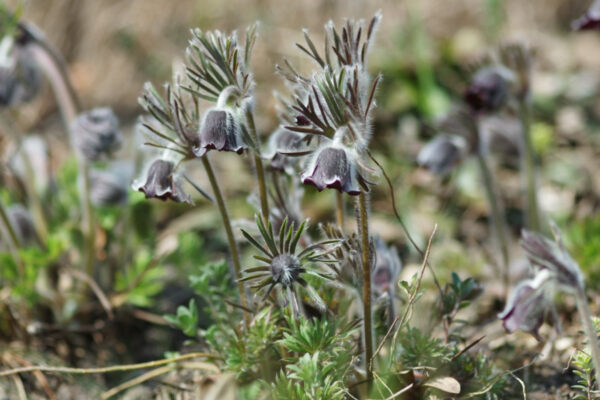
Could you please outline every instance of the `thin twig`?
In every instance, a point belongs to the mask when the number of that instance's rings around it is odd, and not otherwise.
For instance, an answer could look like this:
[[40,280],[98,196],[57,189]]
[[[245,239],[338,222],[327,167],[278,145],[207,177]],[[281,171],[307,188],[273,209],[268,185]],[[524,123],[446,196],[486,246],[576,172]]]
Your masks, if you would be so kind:
[[143,369],[156,367],[167,364],[202,357],[214,359],[219,359],[222,357],[208,353],[195,352],[186,354],[171,358],[152,361],[148,362],[133,364],[118,365],[106,367],[92,368],[76,368],[68,367],[46,366],[31,366],[15,368],[3,371],[0,371],[0,377],[4,377],[22,373],[38,371],[53,373],[78,374],[101,374],[113,372]]

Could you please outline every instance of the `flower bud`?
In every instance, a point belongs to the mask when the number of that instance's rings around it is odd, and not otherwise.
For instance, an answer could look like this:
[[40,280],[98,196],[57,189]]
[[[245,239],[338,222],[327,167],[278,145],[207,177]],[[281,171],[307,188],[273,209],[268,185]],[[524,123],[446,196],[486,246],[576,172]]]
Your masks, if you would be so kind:
[[236,152],[240,155],[247,147],[243,140],[240,124],[232,112],[226,108],[219,109],[215,108],[206,112],[201,123],[199,132],[200,142],[198,148],[194,148],[194,154],[198,157],[203,156],[208,150],[229,151]]
[[333,188],[352,195],[358,195],[361,191],[357,181],[358,177],[358,173],[355,166],[351,160],[347,150],[341,147],[326,146],[315,151],[309,166],[302,175],[301,179],[304,184],[312,184],[320,191],[326,188]]
[[170,199],[176,202],[185,202],[189,204],[193,204],[190,198],[182,189],[180,183],[174,178],[174,165],[172,162],[158,159],[151,164],[146,175],[145,183],[138,181],[133,183],[132,188],[142,192],[146,195],[146,198],[157,198],[164,201]]
[[117,117],[109,107],[96,108],[86,112],[82,113],[72,122],[71,126],[73,145],[80,155],[89,161],[97,161],[114,152],[120,147],[122,140],[122,136]]
[[426,168],[436,174],[445,175],[449,173],[459,162],[463,160],[468,153],[468,148],[466,140],[462,137],[457,135],[441,134],[425,145],[418,155],[417,160],[418,164]]
[[464,95],[465,101],[474,111],[481,112],[492,112],[503,106],[507,100],[509,91],[508,76],[509,71],[498,67],[486,67],[478,71],[474,76]]

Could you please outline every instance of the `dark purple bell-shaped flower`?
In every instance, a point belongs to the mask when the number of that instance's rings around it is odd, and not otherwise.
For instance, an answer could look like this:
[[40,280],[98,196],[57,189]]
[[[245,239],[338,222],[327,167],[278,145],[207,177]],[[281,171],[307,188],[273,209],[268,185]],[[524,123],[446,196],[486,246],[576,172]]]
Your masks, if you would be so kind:
[[546,270],[542,270],[533,279],[529,279],[521,282],[514,288],[508,300],[503,312],[498,315],[498,318],[502,319],[504,328],[510,333],[519,330],[531,333],[539,340],[538,330],[545,320],[549,313],[551,307],[552,281],[553,281],[552,274]]
[[33,223],[33,219],[29,211],[21,204],[14,204],[7,208],[7,216],[15,230],[15,232],[20,242],[26,245],[30,245],[38,242],[38,237]]
[[72,138],[75,149],[88,161],[97,161],[113,153],[120,147],[122,140],[122,135],[119,126],[119,122],[116,116],[111,109],[107,107],[97,108],[80,114],[71,124]]
[[42,83],[42,75],[28,48],[16,45],[14,48],[8,64],[0,66],[0,107],[14,106],[29,102],[38,94]]
[[146,175],[145,181],[138,181],[133,183],[132,188],[142,192],[146,195],[146,198],[157,198],[165,201],[169,199],[178,202],[184,202],[189,204],[193,204],[192,200],[183,190],[180,184],[176,179],[174,175],[174,164],[169,161],[158,159],[151,164]]
[[396,282],[402,268],[402,264],[397,251],[396,247],[388,247],[382,239],[377,236],[375,240],[376,260],[372,274],[373,278],[373,286],[376,292],[383,293],[394,289]]
[[303,184],[312,184],[320,191],[326,188],[332,188],[352,195],[356,195],[360,194],[361,190],[358,184],[358,179],[361,179],[354,163],[348,151],[342,147],[329,145],[316,150],[307,168],[301,177]]
[[242,131],[239,122],[233,112],[227,108],[217,108],[206,111],[200,126],[199,137],[199,146],[194,149],[194,154],[198,157],[202,157],[208,150],[231,151],[240,154],[247,148],[242,136]]
[[271,135],[268,145],[268,150],[265,156],[271,160],[270,164],[271,168],[280,171],[289,171],[298,161],[298,157],[281,154],[287,152],[294,152],[299,150],[300,145],[303,135],[283,128],[280,128]]
[[572,29],[577,30],[585,30],[600,29],[600,0],[595,0],[585,14],[571,23]]
[[469,105],[471,109],[477,112],[491,112],[496,110],[503,106],[507,100],[509,92],[509,88],[508,75],[509,71],[499,67],[487,67],[479,70],[474,76],[464,95],[465,102]]
[[424,146],[418,155],[417,160],[418,164],[439,175],[446,175],[459,163],[468,155],[468,148],[467,141],[463,137],[456,135],[440,134]]

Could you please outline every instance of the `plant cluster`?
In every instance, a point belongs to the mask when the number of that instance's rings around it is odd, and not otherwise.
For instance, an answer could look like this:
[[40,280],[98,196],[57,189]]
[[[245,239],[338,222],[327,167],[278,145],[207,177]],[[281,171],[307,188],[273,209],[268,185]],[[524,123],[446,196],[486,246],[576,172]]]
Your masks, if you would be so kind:
[[[397,211],[392,182],[372,152],[377,91],[383,76],[369,72],[368,60],[382,16],[379,12],[368,21],[347,19],[340,28],[330,21],[318,43],[306,30],[298,49],[313,64],[306,73],[285,59],[275,68],[289,89],[280,98],[279,126],[269,135],[262,135],[254,121],[262,110],[256,100],[252,58],[259,25],[251,25],[243,34],[193,29],[182,61],[169,81],[160,86],[147,82],[138,100],[143,112],[135,126],[136,157],[124,157],[121,148],[127,140],[112,109],[100,106],[84,112],[60,56],[40,32],[0,6],[0,121],[15,147],[0,189],[0,279],[1,285],[0,336],[28,341],[57,330],[67,341],[72,331],[88,333],[85,344],[95,343],[107,323],[133,317],[179,329],[183,354],[171,353],[162,361],[122,366],[122,370],[153,368],[103,393],[105,397],[166,374],[178,376],[185,385],[196,380],[185,372],[233,376],[241,398],[311,399],[392,398],[511,398],[521,389],[508,378],[513,373],[494,366],[488,352],[472,350],[486,341],[463,316],[472,311],[484,287],[473,277],[462,277],[456,272],[439,281],[430,259],[435,229],[424,251],[408,238],[422,258],[420,268],[409,277],[402,275],[403,265],[398,249],[373,233],[371,197],[382,177],[388,183],[397,224],[409,234]],[[554,223],[548,222],[556,241],[544,237],[545,219],[538,209],[535,154],[530,133],[532,50],[516,43],[500,46],[471,69],[460,104],[435,125],[439,134],[421,150],[417,162],[437,174],[447,175],[468,156],[476,157],[489,203],[489,214],[501,255],[499,272],[506,290],[510,284],[509,240],[501,198],[491,165],[491,150],[509,149],[499,156],[507,163],[518,150],[528,228],[521,233],[521,245],[532,268],[530,276],[516,284],[499,316],[508,332],[523,330],[542,340],[538,329],[551,316],[556,292],[574,296],[591,351],[578,350],[573,359],[582,398],[593,398],[600,374],[600,350],[581,268],[566,248]],[[48,168],[48,149],[41,138],[19,132],[12,118],[22,104],[33,101],[44,77],[50,82],[67,132],[70,156],[56,172]],[[253,174],[248,202],[255,210],[254,219],[233,220],[221,167],[226,157],[239,157]],[[157,294],[167,292],[168,265],[176,265],[189,281],[173,315],[154,311]],[[313,223],[303,214],[304,187],[314,186],[312,197],[331,195],[336,217]],[[216,206],[224,238],[199,235],[200,229],[187,219],[193,209]],[[597,255],[581,237],[596,225],[573,230],[572,238],[582,261]],[[155,214],[160,211],[185,227],[157,234]],[[41,371],[23,362],[25,370],[0,372],[7,375],[35,371],[38,384],[51,391]],[[595,8],[574,24],[586,28],[597,25]],[[70,373],[115,372],[119,367],[94,370],[56,369]],[[17,358],[9,351],[0,358],[7,365]],[[426,287],[423,278],[429,270],[434,286]],[[197,184],[202,170],[209,189]],[[210,260],[214,252],[226,256],[220,261]],[[173,396],[185,387],[172,384]],[[356,216],[355,229],[346,219]]]

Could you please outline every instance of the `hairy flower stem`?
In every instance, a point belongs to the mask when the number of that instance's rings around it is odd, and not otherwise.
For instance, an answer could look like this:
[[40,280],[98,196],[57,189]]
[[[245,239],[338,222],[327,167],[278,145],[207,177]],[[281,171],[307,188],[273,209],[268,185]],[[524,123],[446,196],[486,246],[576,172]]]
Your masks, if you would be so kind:
[[343,195],[340,191],[335,191],[336,197],[336,216],[337,224],[343,231],[344,221],[344,204]]
[[359,234],[361,238],[362,265],[363,271],[363,320],[365,347],[366,377],[369,387],[373,378],[373,342],[371,302],[372,298],[371,291],[371,267],[370,240],[368,226],[368,195],[361,191],[358,197],[358,218]]
[[260,141],[256,129],[253,112],[250,107],[246,107],[245,111],[245,115],[250,136],[254,143],[255,147],[253,151],[254,162],[259,189],[259,194],[261,206],[261,213],[264,221],[267,222],[269,217],[269,210],[266,185],[265,174],[260,152]]
[[502,259],[502,277],[505,291],[508,291],[509,281],[509,264],[508,241],[506,236],[506,232],[504,227],[503,214],[501,207],[497,199],[497,193],[494,179],[491,172],[484,155],[478,152],[477,157],[483,180],[486,194],[489,204],[492,217],[492,222],[500,248]]
[[539,232],[540,228],[540,224],[535,173],[535,156],[531,137],[530,122],[530,106],[526,100],[522,100],[519,104],[520,117],[523,131],[523,151],[522,160],[525,177],[524,176],[524,183],[526,187],[527,217],[528,227],[531,231]]
[[[34,50],[35,58],[48,79],[51,85],[62,115],[63,121],[69,133],[71,124],[75,119],[77,115],[79,107],[79,102],[67,74],[66,68],[62,59],[54,49],[46,43],[37,41]],[[79,192],[82,211],[82,230],[84,234],[84,246],[83,269],[88,275],[93,277],[94,273],[95,245],[95,228],[92,205],[89,196],[89,189],[90,183],[88,162],[82,157],[78,156],[79,183]]]
[[219,210],[226,233],[234,268],[235,277],[239,293],[241,306],[244,307],[243,312],[245,324],[247,328],[250,323],[250,318],[247,311],[247,302],[243,283],[239,280],[242,278],[241,273],[241,267],[238,249],[233,232],[229,215],[221,190],[216,178],[211,164],[208,158],[208,155],[204,155],[201,159],[211,185],[216,203]]
[[7,236],[6,240],[12,256],[19,269],[19,273],[20,277],[24,277],[24,269],[21,258],[18,253],[18,249],[20,245],[20,241],[4,207],[3,203],[0,200],[0,219],[4,228],[6,232]]
[[594,324],[588,302],[586,297],[584,288],[579,288],[575,295],[577,303],[578,310],[580,314],[586,335],[588,338],[588,343],[592,353],[592,357],[596,379],[596,386],[600,385],[600,349]]

